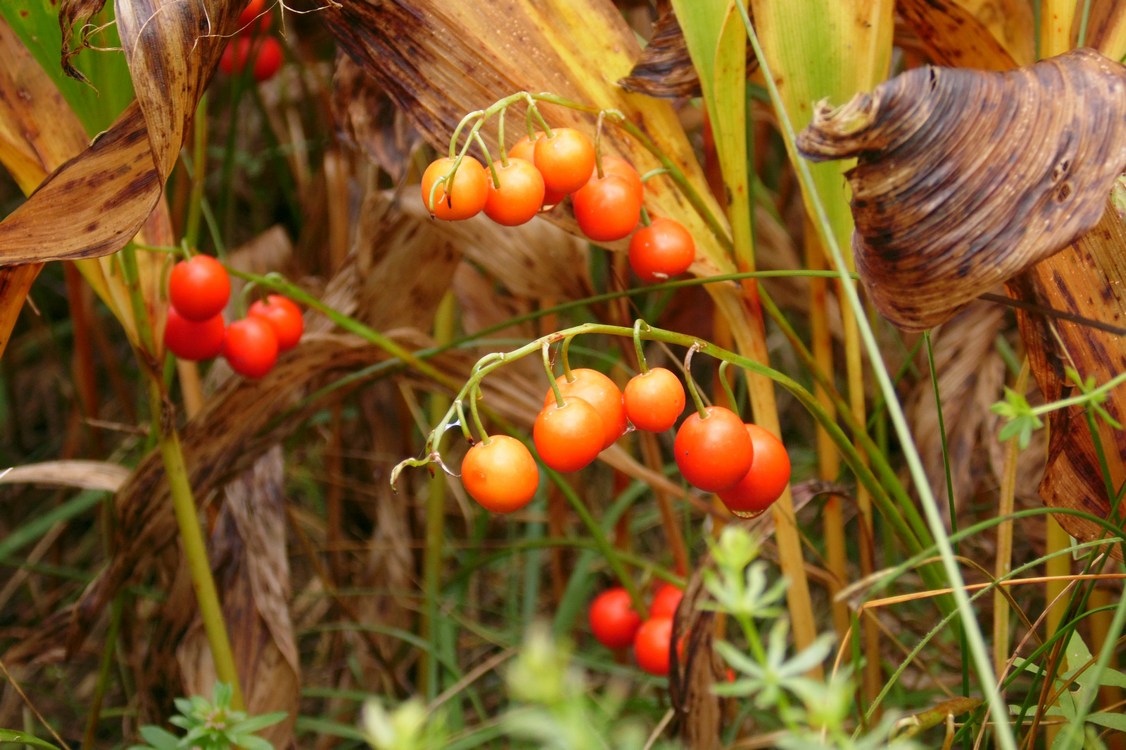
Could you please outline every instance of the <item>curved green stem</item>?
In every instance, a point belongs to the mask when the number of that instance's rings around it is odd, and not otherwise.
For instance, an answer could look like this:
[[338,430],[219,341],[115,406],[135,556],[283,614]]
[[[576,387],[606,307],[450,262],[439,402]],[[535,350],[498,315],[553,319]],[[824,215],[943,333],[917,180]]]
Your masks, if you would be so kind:
[[[472,119],[478,119],[471,133],[471,137],[476,132],[487,117],[485,110],[476,110],[465,115],[456,127],[452,134],[448,151],[448,157],[452,159],[458,156],[457,144],[460,138],[461,132]],[[466,148],[471,138],[466,138]],[[462,150],[464,153],[465,146]]]
[[485,428],[479,413],[478,402],[482,397],[479,384],[475,384],[471,390],[469,401],[470,405],[471,417],[479,435],[482,443],[488,444],[491,440]]
[[545,342],[541,348],[544,368],[549,382],[549,386],[554,396],[557,408],[561,408],[566,404],[562,393],[554,374],[550,359],[550,345]]
[[635,323],[633,329],[633,339],[640,373],[645,374],[649,370],[644,352],[644,349],[640,335],[642,328],[648,329],[648,325],[640,318]]
[[465,415],[463,399],[458,398],[453,404],[458,423],[462,431],[463,435],[468,442],[472,442],[474,438]]
[[569,383],[574,382],[575,378],[571,369],[569,361],[569,349],[572,337],[568,336],[563,338],[560,350],[560,356],[563,374],[565,381]]
[[694,353],[699,350],[696,342],[693,342],[685,354],[684,365],[685,380],[688,392],[695,407],[698,416],[702,419],[707,417],[706,407],[700,395],[694,379],[691,373],[691,363]]
[[726,376],[727,369],[729,368],[730,362],[724,361],[720,363],[718,371],[718,379],[726,397],[728,402],[734,411],[737,401],[734,392]]

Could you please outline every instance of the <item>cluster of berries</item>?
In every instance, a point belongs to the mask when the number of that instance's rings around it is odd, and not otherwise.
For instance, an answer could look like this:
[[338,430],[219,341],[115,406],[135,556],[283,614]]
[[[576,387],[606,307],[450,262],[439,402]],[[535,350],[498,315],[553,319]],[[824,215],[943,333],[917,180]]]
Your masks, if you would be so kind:
[[[684,387],[673,373],[663,368],[653,368],[632,378],[624,392],[605,374],[589,368],[577,368],[560,375],[545,395],[542,408],[534,422],[533,441],[544,465],[561,472],[578,471],[593,462],[600,452],[611,445],[626,432],[630,423],[637,429],[657,432],[669,429],[684,410],[685,400]],[[510,512],[525,506],[535,494],[539,478],[537,465],[528,448],[516,438],[500,435],[488,437],[470,448],[462,462],[462,481],[468,493],[484,507],[495,512]]]
[[273,23],[273,10],[265,7],[266,0],[250,0],[239,15],[238,29],[234,38],[229,41],[221,56],[219,66],[221,71],[228,75],[241,75],[249,65],[256,81],[263,82],[272,78],[277,74],[283,64],[283,51],[280,41],[270,33]]
[[227,325],[222,315],[230,297],[231,287],[227,270],[219,261],[208,255],[197,254],[174,265],[169,276],[168,291],[169,304],[163,338],[166,348],[182,360],[200,361],[223,356],[235,372],[249,378],[260,378],[272,370],[279,354],[296,346],[304,330],[302,313],[296,304],[282,295],[273,294],[251,304],[245,317]]
[[598,154],[590,138],[576,129],[562,127],[525,136],[487,167],[471,156],[443,157],[432,162],[424,172],[421,184],[422,199],[432,216],[446,220],[463,220],[483,212],[494,221],[505,226],[518,226],[569,197],[572,211],[582,233],[596,243],[612,242],[630,236],[629,251],[630,266],[641,280],[651,283],[667,280],[686,271],[695,259],[695,243],[690,233],[679,222],[667,217],[650,218],[643,210],[644,186],[642,177],[629,161],[610,154]]
[[[609,377],[595,370],[581,367],[564,373],[547,392],[533,427],[533,442],[543,464],[558,472],[573,472],[584,468],[628,430],[628,425],[643,431],[662,432],[673,427],[686,407],[685,387],[672,371],[655,366],[632,377],[623,392]],[[791,464],[783,443],[774,434],[755,424],[746,424],[730,409],[712,405],[689,415],[679,426],[674,443],[674,457],[684,480],[701,491],[716,492],[731,512],[740,516],[753,516],[765,510],[781,495],[790,479]],[[462,461],[462,481],[468,493],[484,507],[495,512],[510,512],[525,506],[535,495],[539,477],[535,460],[523,442],[509,436],[492,436],[472,446]]]
[[637,665],[644,671],[657,676],[667,676],[670,668],[673,627],[673,618],[684,593],[673,584],[662,584],[654,594],[645,619],[635,609],[627,591],[621,587],[613,587],[602,592],[592,601],[589,611],[589,623],[593,635],[601,644],[613,650],[631,648]]

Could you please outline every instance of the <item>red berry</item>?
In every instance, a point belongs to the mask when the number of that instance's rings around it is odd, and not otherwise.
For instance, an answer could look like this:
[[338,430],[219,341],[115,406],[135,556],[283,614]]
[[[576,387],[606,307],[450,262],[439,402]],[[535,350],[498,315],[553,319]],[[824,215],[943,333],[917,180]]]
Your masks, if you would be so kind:
[[705,409],[706,416],[702,418],[698,413],[693,413],[685,419],[678,431],[674,443],[674,457],[682,475],[690,484],[704,491],[714,492],[732,487],[745,476],[751,465],[753,457],[753,444],[742,421],[735,413],[721,406],[710,406]]
[[[592,406],[602,418],[603,428],[603,448],[610,447],[627,429],[627,419],[621,390],[609,377],[595,370],[587,368],[577,368],[571,371],[572,380],[568,381],[566,375],[560,375],[556,380],[565,399],[573,397],[581,398]],[[549,388],[544,399],[544,407],[555,400],[554,391]]]
[[678,587],[670,583],[664,583],[656,591],[650,604],[649,613],[650,619],[664,616],[673,618],[683,596],[683,591]]
[[263,82],[273,77],[281,68],[283,61],[283,54],[280,42],[273,36],[256,36],[238,36],[228,42],[220,58],[220,70],[229,75],[237,75],[242,73],[248,64],[252,64],[252,71],[255,79],[259,82]]
[[745,476],[733,486],[719,492],[719,497],[733,514],[744,517],[754,516],[764,511],[780,497],[790,479],[791,465],[786,449],[782,441],[765,429],[755,424],[745,424],[753,445],[753,457],[751,465]]
[[641,617],[634,608],[628,592],[623,587],[613,587],[602,592],[590,603],[589,620],[592,632],[596,639],[606,647],[612,649],[625,648],[634,642],[635,635],[642,622]]
[[494,161],[498,184],[494,184],[491,172],[486,169],[488,191],[484,209],[485,214],[495,222],[504,226],[516,226],[530,221],[539,211],[543,204],[545,190],[542,176],[532,163],[523,159],[510,158],[507,165]]
[[690,267],[695,258],[695,243],[690,233],[680,223],[668,218],[659,217],[652,220],[651,224],[638,230],[631,239],[629,245],[629,259],[630,265],[636,275],[645,282],[654,283],[665,281],[682,273]]
[[587,183],[593,173],[595,164],[595,153],[593,144],[585,134],[573,128],[555,128],[550,135],[542,134],[534,143],[534,164],[543,176],[546,188],[551,193],[569,194],[577,190]]
[[170,307],[167,312],[163,341],[168,350],[180,359],[198,361],[214,358],[222,352],[225,333],[225,325],[221,314],[201,321],[195,321],[183,317],[174,307]]
[[533,431],[533,440],[540,457],[547,466],[559,472],[578,471],[592,462],[602,450],[605,432],[602,419],[598,411],[584,399],[572,395],[566,397],[562,407],[554,400],[544,406],[534,422]]
[[168,293],[170,303],[182,317],[196,321],[203,321],[214,317],[222,312],[230,296],[230,282],[228,273],[223,265],[212,256],[198,254],[187,260],[176,263],[173,267],[169,276]]
[[[520,158],[535,165],[535,142],[544,135],[538,131],[534,136],[524,136],[514,144],[508,153],[510,159]],[[565,198],[566,193],[552,190],[545,185],[545,191],[541,207],[550,207],[555,205]]]
[[260,378],[267,374],[273,367],[276,362],[278,353],[278,340],[273,328],[268,321],[259,317],[247,317],[229,324],[223,348],[223,355],[235,372],[250,378]]
[[652,432],[662,432],[672,427],[683,412],[686,404],[685,390],[678,377],[668,369],[656,367],[634,376],[627,382],[623,395],[627,417],[637,429]]
[[639,667],[648,673],[659,676],[667,676],[670,668],[673,625],[671,617],[664,616],[651,618],[642,623],[636,634],[634,642],[634,654]]
[[[432,162],[424,172],[421,182],[421,195],[424,204],[435,218],[452,221],[468,219],[482,211],[486,204],[488,193],[488,176],[482,164],[471,156],[465,156],[449,180],[438,182],[448,176],[455,163],[455,159],[441,157]],[[433,204],[429,203],[433,195]]]
[[238,21],[237,34],[249,35],[258,33],[263,34],[269,30],[272,22],[272,11],[265,7],[265,0],[250,0],[243,9],[239,16]]
[[572,206],[575,217],[583,234],[595,242],[608,242],[626,237],[634,230],[640,219],[642,201],[640,194],[624,175],[608,172],[603,178],[593,175],[589,181],[572,196]]
[[612,154],[603,154],[602,159],[602,175],[616,174],[624,177],[637,196],[639,202],[643,200],[644,192],[644,184],[639,173],[630,162],[625,159]]
[[508,435],[492,435],[485,441],[474,444],[465,455],[461,467],[461,477],[463,485],[470,496],[486,509],[496,513],[509,513],[524,507],[533,499],[539,480],[538,467],[530,452],[522,442]]
[[259,300],[252,303],[248,311],[248,316],[260,317],[268,322],[273,328],[277,338],[279,352],[287,351],[297,345],[303,332],[303,318],[300,308],[291,300],[284,296],[276,294],[269,294],[265,300]]

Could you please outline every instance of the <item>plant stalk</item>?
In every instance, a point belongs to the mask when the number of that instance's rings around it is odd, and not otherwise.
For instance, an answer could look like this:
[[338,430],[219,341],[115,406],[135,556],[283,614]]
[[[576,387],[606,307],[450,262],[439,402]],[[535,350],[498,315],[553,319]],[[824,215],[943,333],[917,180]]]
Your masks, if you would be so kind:
[[196,595],[199,611],[215,666],[217,679],[232,686],[231,706],[236,710],[245,709],[236,666],[209,560],[178,433],[174,425],[174,408],[169,400],[158,375],[148,371],[149,399],[179,531],[182,548]]

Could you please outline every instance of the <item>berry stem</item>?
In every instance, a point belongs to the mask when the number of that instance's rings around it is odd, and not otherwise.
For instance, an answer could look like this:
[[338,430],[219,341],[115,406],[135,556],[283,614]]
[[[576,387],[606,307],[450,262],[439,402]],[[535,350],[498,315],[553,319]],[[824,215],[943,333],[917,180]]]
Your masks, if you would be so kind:
[[684,369],[686,386],[698,414],[701,419],[706,419],[708,415],[705,404],[699,392],[691,372],[691,363],[694,353],[700,349],[700,342],[694,342],[687,350],[684,361]]
[[633,340],[638,361],[639,371],[643,374],[647,373],[649,369],[647,363],[644,353],[644,349],[642,344],[641,333],[642,330],[649,330],[649,325],[639,318],[635,323],[633,329]]
[[540,112],[536,102],[537,96],[529,94],[528,99],[529,104],[527,114],[527,123],[529,135],[535,133],[535,128],[532,124],[534,120],[539,125],[539,129],[549,138],[554,137],[554,133],[550,126]]
[[601,144],[602,140],[603,125],[605,117],[605,110],[600,110],[597,117],[594,140],[595,162],[595,173],[600,181],[605,177],[602,155],[603,157]]
[[232,686],[231,706],[240,711],[244,707],[236,664],[211,568],[189,473],[176,425],[176,411],[164,379],[160,362],[155,355],[155,335],[141,287],[135,246],[129,243],[120,253],[122,273],[126,281],[132,308],[136,337],[133,343],[135,354],[147,386],[150,417],[164,466],[166,479],[183,552],[218,679]]
[[460,154],[457,145],[462,131],[471,120],[478,119],[471,131],[470,136],[480,129],[482,123],[488,118],[485,110],[476,110],[465,115],[456,127],[451,137],[448,153],[450,159],[457,157],[460,164],[460,157],[468,146],[470,138],[466,138],[466,146],[462,148]]
[[[508,158],[505,135],[505,130],[507,110],[507,106],[501,108],[497,115],[498,119],[497,130],[497,137],[500,159],[502,166],[508,167]],[[494,186],[500,186],[495,181]]]
[[550,386],[555,398],[557,407],[561,408],[565,405],[565,401],[554,374],[550,358],[550,343],[544,342],[542,349],[542,355],[544,367],[549,381]]
[[[474,439],[467,420],[464,409],[464,401],[458,398],[453,405],[455,413],[457,417],[457,422],[467,442],[472,443]],[[428,445],[428,451],[433,449]]]
[[[838,410],[836,415],[827,410],[807,388],[790,377],[755,360],[685,334],[645,325],[637,333],[643,340],[690,348],[722,361],[728,361],[747,372],[769,378],[793,396],[824,429],[859,483],[871,493],[894,536],[911,555],[919,554],[929,540],[914,519],[906,518],[902,508],[910,506],[911,501],[899,477],[860,423],[856,422],[847,411]],[[457,390],[455,399],[464,399],[488,374],[509,363],[538,352],[545,343],[552,344],[585,334],[633,337],[636,329],[600,323],[585,323],[546,335],[507,352],[487,354],[475,365],[469,378],[460,388],[451,384],[451,390]],[[436,454],[438,443],[457,414],[452,407],[431,432],[427,442],[428,454]],[[406,353],[411,358],[402,362],[421,372],[438,372],[415,353]],[[391,472],[394,479],[407,466],[416,466],[435,461],[431,459],[406,459]],[[686,366],[685,372],[688,389],[698,407],[702,402]],[[859,449],[837,421],[837,416],[860,444]],[[924,577],[937,588],[941,584],[924,569]],[[768,276],[774,272],[756,272],[751,276],[757,278]],[[449,384],[451,377],[439,372],[443,384]],[[860,452],[864,450],[873,464],[866,463]],[[293,291],[299,295],[305,294],[294,286]],[[320,309],[316,299],[309,304]],[[675,281],[674,286],[686,285]],[[278,285],[283,292],[289,289]],[[691,357],[686,355],[687,366]]]
[[235,308],[235,315],[236,319],[245,316],[250,306],[251,295],[257,291],[258,284],[255,280],[251,280],[244,285],[237,298]]
[[569,336],[563,339],[560,351],[560,356],[563,372],[566,382],[570,383],[575,381],[569,362],[569,347],[573,337]]
[[718,371],[718,378],[730,408],[734,411],[736,408],[737,400],[731,385],[727,377],[727,371],[729,367],[729,362],[724,361],[720,363]]
[[499,177],[496,170],[496,165],[484,140],[478,131],[474,130],[471,136],[478,144],[481,148],[490,177],[494,188],[499,188]]
[[487,445],[491,442],[491,439],[486,431],[478,410],[478,401],[483,398],[480,387],[478,382],[471,387],[469,401],[472,421],[478,433],[481,437],[481,442]]
[[651,179],[657,176],[670,174],[670,170],[665,167],[659,167],[650,170],[641,175],[641,180],[643,184],[647,182]]
[[650,214],[643,204],[641,208],[640,217],[640,221],[643,226],[647,227],[652,224],[652,220]]

